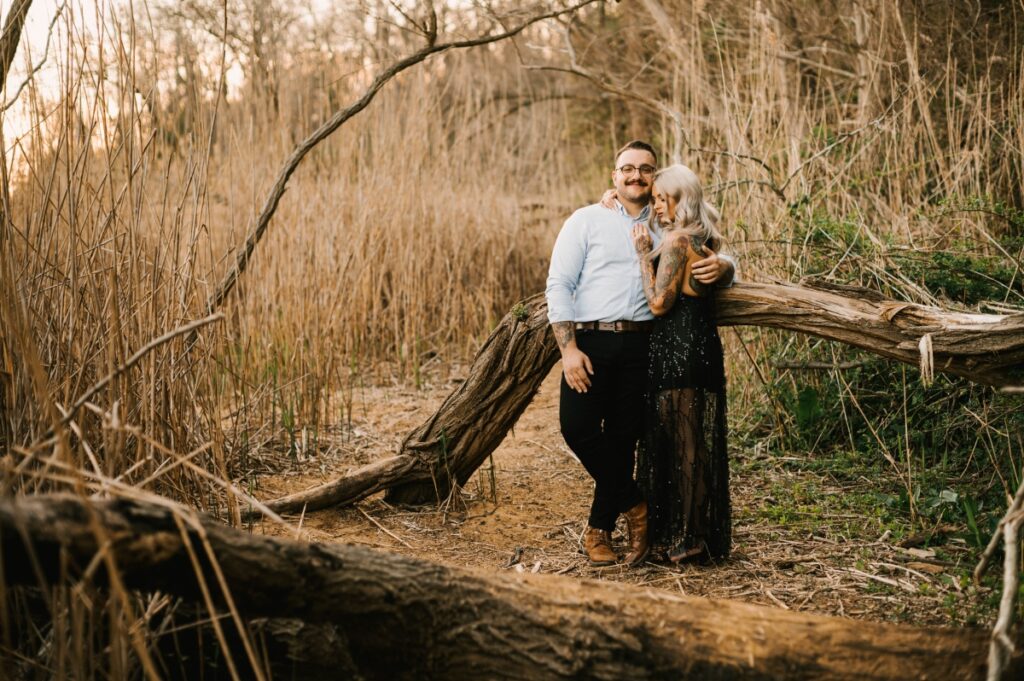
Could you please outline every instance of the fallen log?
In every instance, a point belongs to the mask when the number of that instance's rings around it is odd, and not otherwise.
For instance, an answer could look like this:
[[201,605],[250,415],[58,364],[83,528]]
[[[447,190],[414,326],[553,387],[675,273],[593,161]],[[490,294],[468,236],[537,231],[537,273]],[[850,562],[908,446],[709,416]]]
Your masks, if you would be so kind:
[[1024,314],[1002,315],[953,312],[938,308],[891,300],[870,289],[814,281],[807,285],[742,283],[720,291],[717,300],[717,322],[719,326],[751,325],[789,330],[847,344],[881,356],[918,366],[922,359],[922,339],[927,338],[934,370],[959,376],[975,382],[996,387],[1024,382]]
[[[542,381],[560,357],[547,321],[544,295],[537,294],[516,305],[486,341],[472,364],[467,378],[428,420],[406,436],[395,459],[388,459],[387,471],[404,471],[374,483],[364,471],[316,488],[266,504],[278,513],[318,509],[334,503],[351,503],[383,488],[390,503],[438,503],[448,496],[454,484],[463,485],[503,440],[528,405]],[[1003,386],[1024,382],[1024,314],[1000,315],[962,313],[887,299],[868,289],[822,284],[809,285],[741,283],[717,293],[717,313],[719,326],[753,325],[790,330],[840,342],[889,358],[918,366],[922,360],[922,339],[926,339],[927,360],[935,371],[953,374],[987,385]]]
[[[294,681],[332,679],[358,680],[362,678],[349,657],[349,644],[342,630],[330,623],[312,623],[296,618],[244,618],[242,630],[249,641],[243,643],[238,627],[224,616],[220,618],[220,633],[215,629],[205,605],[179,600],[158,616],[146,618],[149,648],[159,664],[160,678],[166,681],[227,681],[269,679]],[[53,591],[42,593],[39,588],[19,589],[20,599],[32,599],[34,619],[22,621],[11,627],[11,637],[25,632],[45,630],[51,628]],[[0,647],[0,679],[38,679],[39,664],[45,664],[48,651],[41,651],[38,659],[10,654],[11,648]],[[96,668],[91,670],[75,669],[80,678],[101,678]],[[94,591],[96,609],[102,608],[104,593]],[[247,642],[255,653],[250,657],[245,648]],[[33,649],[23,645],[15,648],[24,651]]]
[[[323,484],[270,501],[266,507],[279,514],[296,513],[319,510],[331,506],[343,506],[357,501],[383,489],[387,489],[393,485],[406,484],[421,480],[428,475],[429,468],[418,466],[419,462],[416,458],[404,455],[398,455],[365,465],[352,472]],[[260,515],[257,511],[251,510],[246,514],[246,518]]]
[[420,503],[444,500],[454,484],[463,485],[498,446],[531,402],[544,379],[561,356],[547,320],[547,307],[543,295],[536,295],[516,305],[488,338],[472,363],[465,381],[450,393],[434,415],[406,436],[398,453],[417,460],[416,470],[429,472],[418,480],[412,477],[388,488],[386,499],[392,503]]
[[[184,509],[129,500],[92,501],[65,495],[0,500],[0,562],[7,584],[50,584],[89,577],[98,587],[106,584],[105,560],[96,560],[98,551],[107,551],[127,588],[159,591],[201,603],[199,573],[218,608],[225,607],[221,578],[243,617],[285,617],[335,625],[352,663],[365,678],[408,679],[624,679],[980,679],[984,675],[988,632],[978,629],[920,628],[819,616],[728,601],[716,601],[620,584],[542,575],[496,574],[444,566],[356,546],[309,544],[294,540],[250,535]],[[1020,657],[1011,660],[1013,673],[1021,671]],[[191,552],[201,565],[193,572]]]

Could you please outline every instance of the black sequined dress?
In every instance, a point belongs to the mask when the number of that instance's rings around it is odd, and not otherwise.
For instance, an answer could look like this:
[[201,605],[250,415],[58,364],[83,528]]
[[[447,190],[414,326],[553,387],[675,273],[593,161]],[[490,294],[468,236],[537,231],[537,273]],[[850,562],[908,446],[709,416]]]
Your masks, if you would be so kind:
[[666,315],[656,319],[650,340],[649,386],[646,433],[641,442],[637,463],[637,481],[648,502],[648,533],[655,550],[668,552],[669,556],[682,550],[706,548],[703,557],[722,558],[728,556],[731,545],[731,520],[728,478],[726,398],[722,345],[716,329],[713,295],[698,298],[680,295]]

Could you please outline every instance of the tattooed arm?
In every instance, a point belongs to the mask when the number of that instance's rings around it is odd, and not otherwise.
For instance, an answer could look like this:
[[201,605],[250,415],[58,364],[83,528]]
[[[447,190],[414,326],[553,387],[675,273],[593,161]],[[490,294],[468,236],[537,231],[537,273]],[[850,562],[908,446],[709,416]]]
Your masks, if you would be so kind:
[[675,235],[668,235],[656,269],[651,261],[644,256],[651,249],[641,250],[643,246],[637,239],[637,233],[634,231],[634,239],[641,257],[640,261],[643,289],[652,313],[657,316],[662,316],[670,310],[681,292],[687,252],[687,241]]
[[594,371],[589,357],[578,348],[576,344],[574,328],[574,322],[565,321],[561,322],[552,322],[551,327],[562,355],[563,371],[566,381],[570,388],[581,393],[586,393],[591,384],[589,376],[593,375]]
[[570,345],[575,346],[574,322],[565,322],[555,322],[551,323],[552,330],[558,344],[559,349],[563,351]]

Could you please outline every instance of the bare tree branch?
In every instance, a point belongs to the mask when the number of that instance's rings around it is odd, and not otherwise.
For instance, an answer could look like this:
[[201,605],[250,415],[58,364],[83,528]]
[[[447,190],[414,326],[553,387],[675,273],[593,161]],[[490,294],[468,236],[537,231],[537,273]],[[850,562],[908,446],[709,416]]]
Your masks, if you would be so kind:
[[[223,313],[216,313],[201,319],[196,320],[168,332],[152,340],[133,354],[126,362],[119,366],[90,388],[74,402],[60,422],[60,426],[67,425],[82,406],[93,396],[109,384],[113,379],[127,371],[136,364],[146,355],[154,349],[179,336],[194,332],[201,327],[214,322],[223,320]],[[54,435],[52,429],[43,436],[42,441]]]
[[1003,587],[997,619],[991,634],[988,662],[988,681],[1000,681],[1003,677],[1006,662],[1016,651],[1010,634],[1020,577],[1018,570],[1020,555],[1019,540],[1021,527],[1024,522],[1024,481],[1022,481],[1004,516],[1000,521],[973,573],[975,583],[979,585],[984,574],[988,569],[1001,540],[1004,548],[1004,562]]
[[903,90],[894,99],[882,114],[855,130],[839,133],[834,141],[820,149],[805,160],[788,176],[778,190],[783,194],[789,185],[803,170],[809,164],[828,154],[835,149],[870,129],[879,130],[884,121],[893,115],[897,105],[903,98],[908,90]]
[[17,51],[26,16],[32,4],[32,0],[14,0],[6,20],[0,40],[0,91],[4,90],[4,84],[9,73],[10,67]]
[[[212,313],[221,305],[245,270],[256,246],[264,235],[286,189],[288,181],[306,155],[347,121],[365,109],[384,85],[399,73],[423,61],[432,55],[454,49],[465,49],[501,41],[517,35],[530,26],[539,22],[575,12],[598,0],[582,0],[566,8],[555,10],[533,16],[512,28],[500,33],[469,39],[438,43],[427,34],[428,45],[416,52],[392,64],[377,75],[362,96],[350,106],[337,112],[327,121],[298,145],[287,159],[263,206],[254,228],[247,238],[241,251],[237,255],[234,265],[207,300],[206,307],[207,313]],[[436,32],[436,18],[427,20],[434,23]]]
[[42,57],[34,66],[30,68],[29,72],[10,98],[0,108],[0,112],[7,111],[17,100],[22,91],[44,65],[48,57],[54,26],[68,4],[66,0],[59,7],[51,20],[48,29],[46,41]]
[[552,71],[567,73],[581,77],[589,81],[601,90],[618,97],[636,102],[656,113],[665,115],[672,119],[676,127],[676,138],[673,152],[674,156],[681,157],[683,146],[690,148],[687,135],[683,123],[683,116],[681,112],[656,99],[635,91],[627,89],[609,82],[579,64],[576,55],[572,42],[569,26],[565,26],[564,39],[570,63],[569,67],[562,67],[546,65],[523,65],[528,70]]

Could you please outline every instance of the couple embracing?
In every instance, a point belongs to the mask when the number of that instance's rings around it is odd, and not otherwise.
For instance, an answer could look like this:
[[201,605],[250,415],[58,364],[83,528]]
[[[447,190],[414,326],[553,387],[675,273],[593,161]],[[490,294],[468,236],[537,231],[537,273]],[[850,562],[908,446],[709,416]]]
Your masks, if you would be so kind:
[[726,442],[725,381],[721,343],[715,327],[713,287],[732,284],[736,263],[719,252],[722,238],[716,226],[720,214],[704,198],[699,178],[685,165],[673,165],[657,171],[656,151],[646,142],[631,141],[617,153],[612,178],[615,189],[602,202],[577,210],[563,225],[554,246],[546,291],[550,322],[562,355],[563,369],[560,399],[560,424],[564,439],[596,483],[583,546],[592,566],[614,565],[618,560],[610,539],[619,514],[625,516],[629,535],[625,564],[636,567],[653,553],[677,563],[722,558],[730,553],[731,529]]

